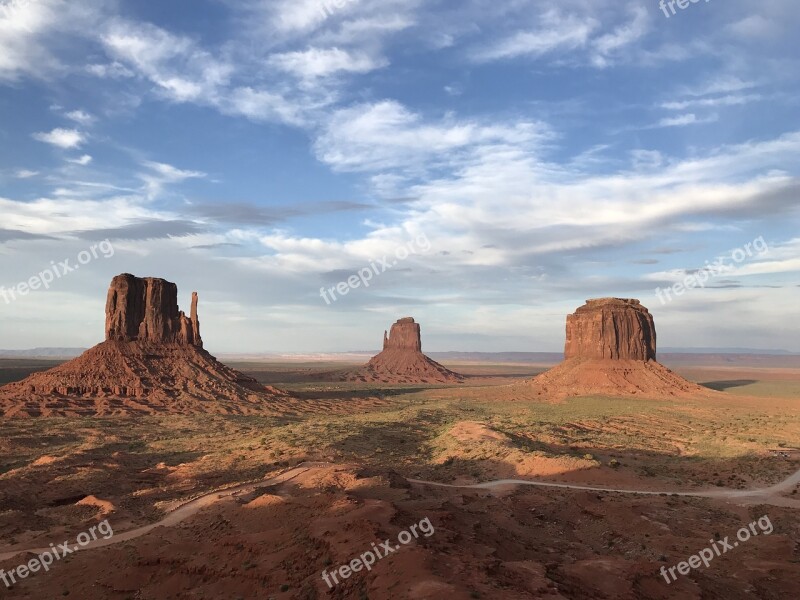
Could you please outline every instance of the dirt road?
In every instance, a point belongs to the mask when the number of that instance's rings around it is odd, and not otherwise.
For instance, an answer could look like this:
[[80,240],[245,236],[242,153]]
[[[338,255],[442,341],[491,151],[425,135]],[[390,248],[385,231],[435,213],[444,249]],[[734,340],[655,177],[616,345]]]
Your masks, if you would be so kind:
[[[411,483],[419,485],[461,489],[490,489],[521,485],[530,486],[641,495],[671,495],[712,498],[732,501],[738,504],[766,504],[800,509],[800,501],[783,496],[800,482],[800,469],[798,471],[780,483],[766,488],[747,490],[722,489],[703,491],[684,491],[678,490],[644,491],[525,480],[503,479],[468,485],[455,485],[422,480],[408,479]],[[116,544],[135,539],[149,533],[159,527],[172,527],[192,516],[202,509],[212,505],[225,498],[233,497],[255,491],[257,488],[286,482],[315,468],[335,466],[329,463],[301,463],[295,467],[273,477],[257,482],[244,484],[203,495],[180,506],[158,522],[116,534],[108,539],[98,539],[82,547],[75,546],[74,551],[82,551]],[[12,547],[0,550],[0,561],[4,561],[22,553],[41,554],[48,551],[48,547],[38,548]]]

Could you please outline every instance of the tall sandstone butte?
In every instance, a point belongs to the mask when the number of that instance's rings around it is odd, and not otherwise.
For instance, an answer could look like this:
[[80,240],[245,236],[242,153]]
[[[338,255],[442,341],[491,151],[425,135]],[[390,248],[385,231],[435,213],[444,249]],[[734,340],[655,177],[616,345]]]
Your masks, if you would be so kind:
[[260,384],[255,380],[221,363],[203,348],[198,319],[198,295],[194,291],[189,318],[178,308],[176,285],[161,278],[139,278],[127,273],[113,277],[107,295],[105,329],[105,341],[90,349],[77,358],[48,371],[32,375],[26,379],[0,388],[0,416],[57,416],[162,413],[192,414],[197,413],[248,414],[271,412],[278,406],[272,400],[290,401],[286,393]]
[[421,341],[421,331],[420,326],[412,317],[406,317],[399,320],[392,325],[389,332],[384,332],[384,337],[383,350],[394,349],[406,349],[421,353],[422,346]]
[[673,397],[706,396],[713,394],[710,390],[684,379],[656,361],[656,331],[652,314],[636,299],[602,298],[589,300],[572,314],[567,316],[565,352],[565,360],[554,368],[534,378],[530,383],[536,395],[557,398],[602,394],[610,396]]
[[113,278],[107,294],[105,335],[107,341],[138,341],[154,343],[175,343],[192,345],[202,348],[197,311],[198,295],[193,291],[192,298],[191,318],[187,318],[183,312],[178,310],[177,288],[175,284],[159,278],[139,278],[129,274],[122,274]]
[[653,318],[648,309],[641,305],[639,300],[631,299],[603,298],[588,301],[573,314],[567,316],[565,355],[565,359],[576,358],[649,361],[656,360],[656,332]]
[[369,361],[364,367],[343,373],[342,379],[352,381],[391,383],[457,383],[463,381],[463,376],[448,369],[422,353],[421,334],[421,327],[412,317],[405,317],[393,324],[389,332],[384,332],[383,350]]

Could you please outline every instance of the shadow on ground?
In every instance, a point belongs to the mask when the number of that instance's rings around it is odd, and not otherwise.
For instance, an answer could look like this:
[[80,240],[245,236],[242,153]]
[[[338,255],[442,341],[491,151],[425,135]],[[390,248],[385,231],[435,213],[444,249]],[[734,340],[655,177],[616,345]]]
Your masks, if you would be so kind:
[[701,383],[702,386],[718,391],[725,391],[732,388],[748,386],[757,383],[757,380],[747,379],[743,379],[739,380],[726,380],[707,382]]

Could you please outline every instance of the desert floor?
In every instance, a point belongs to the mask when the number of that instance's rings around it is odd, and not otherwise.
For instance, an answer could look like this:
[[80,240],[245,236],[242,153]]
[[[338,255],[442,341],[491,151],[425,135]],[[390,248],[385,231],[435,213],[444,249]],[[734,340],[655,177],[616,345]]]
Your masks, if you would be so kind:
[[[292,391],[297,399],[268,416],[155,416],[69,419],[11,419],[0,422],[0,567],[7,572],[36,556],[29,551],[71,540],[106,518],[116,534],[105,545],[76,552],[9,588],[0,582],[1,598],[158,599],[352,598],[357,599],[698,598],[796,598],[800,593],[800,495],[797,482],[755,497],[733,497],[729,492],[770,488],[800,469],[800,369],[766,364],[676,366],[678,373],[723,393],[712,400],[577,398],[560,402],[538,402],[526,395],[525,380],[546,367],[528,364],[446,364],[469,377],[465,384],[444,387],[355,385],[320,381],[320,372],[343,364],[228,362],[262,382]],[[775,529],[768,535],[764,531],[668,585],[659,569],[672,567],[765,516]],[[397,547],[398,535],[427,518],[434,529],[330,588],[322,578],[388,539]],[[52,362],[0,360],[0,384],[52,366]],[[506,478],[620,490],[657,492],[652,494],[513,485],[462,487]]]

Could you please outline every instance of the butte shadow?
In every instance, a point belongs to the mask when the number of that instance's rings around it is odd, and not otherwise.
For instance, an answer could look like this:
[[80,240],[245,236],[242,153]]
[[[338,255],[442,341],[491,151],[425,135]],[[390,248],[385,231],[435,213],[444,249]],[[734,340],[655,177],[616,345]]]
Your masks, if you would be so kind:
[[76,358],[57,367],[0,388],[0,415],[7,417],[20,416],[91,416],[162,413],[167,414],[252,414],[268,412],[289,396],[285,392],[259,384],[256,380],[222,364],[203,348],[197,311],[198,296],[193,292],[190,317],[178,309],[176,284],[157,278],[139,278],[129,274],[113,277],[108,293],[106,307],[105,340]]

